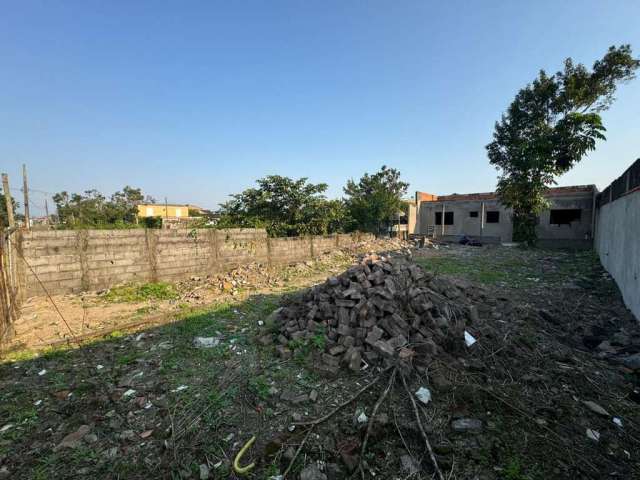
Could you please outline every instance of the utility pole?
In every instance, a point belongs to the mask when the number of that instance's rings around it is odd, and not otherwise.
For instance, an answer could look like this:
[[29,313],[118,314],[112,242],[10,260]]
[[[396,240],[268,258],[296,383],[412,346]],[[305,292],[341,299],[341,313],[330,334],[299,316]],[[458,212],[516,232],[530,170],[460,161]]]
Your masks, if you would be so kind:
[[3,172],[2,177],[3,189],[5,198],[5,202],[6,206],[8,223],[9,228],[14,228],[15,224],[13,213],[13,207],[11,195],[9,187],[9,179],[7,174]]
[[28,231],[30,228],[30,220],[29,199],[28,188],[27,175],[26,164],[23,164],[23,184],[24,206],[24,217],[25,227]]
[[165,215],[166,227],[167,229],[169,225],[168,222],[168,207],[167,198],[165,195]]
[[45,199],[45,207],[46,223],[49,224],[49,219],[48,202],[46,198]]

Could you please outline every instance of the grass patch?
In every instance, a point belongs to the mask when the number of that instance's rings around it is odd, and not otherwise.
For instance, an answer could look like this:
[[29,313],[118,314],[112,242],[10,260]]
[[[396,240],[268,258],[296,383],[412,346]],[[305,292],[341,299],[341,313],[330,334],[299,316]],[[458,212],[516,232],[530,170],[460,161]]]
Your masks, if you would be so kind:
[[136,302],[140,302],[150,300],[172,300],[178,298],[178,293],[172,284],[164,282],[152,282],[143,284],[130,284],[114,287],[103,297],[106,301],[115,303]]
[[458,276],[463,276],[477,282],[484,283],[496,283],[509,280],[509,276],[508,272],[488,262],[481,258],[467,258],[443,256],[444,257],[416,258],[415,261],[428,270],[438,274]]

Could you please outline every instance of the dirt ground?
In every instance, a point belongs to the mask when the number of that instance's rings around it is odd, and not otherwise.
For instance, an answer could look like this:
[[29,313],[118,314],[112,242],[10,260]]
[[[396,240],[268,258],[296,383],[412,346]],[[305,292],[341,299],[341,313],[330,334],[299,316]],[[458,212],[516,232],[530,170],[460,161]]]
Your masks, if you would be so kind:
[[[365,478],[402,479],[437,478],[406,391],[399,382],[389,383],[389,374],[372,367],[355,374],[342,371],[338,377],[324,377],[314,368],[312,346],[298,349],[289,361],[276,357],[273,346],[255,341],[265,333],[264,322],[286,295],[343,269],[354,258],[348,255],[301,267],[221,294],[215,289],[226,279],[198,279],[176,287],[180,299],[111,304],[99,295],[65,298],[63,312],[74,318],[72,326],[79,333],[84,320],[93,319],[85,329],[117,328],[112,334],[88,341],[81,349],[49,348],[35,356],[31,347],[66,335],[45,304],[33,302],[19,327],[18,340],[0,368],[0,478],[236,478],[231,463],[242,447],[255,434],[256,441],[243,457],[242,464],[256,463],[244,478],[275,479],[291,466],[286,479],[348,479],[359,462],[363,438],[374,406],[387,385],[393,386],[374,417],[363,464]],[[637,370],[625,360],[640,352],[640,328],[624,306],[615,284],[603,270],[592,252],[525,250],[501,247],[466,247],[454,245],[411,251],[414,261],[433,273],[452,278],[477,292],[483,303],[478,324],[468,326],[478,342],[459,358],[434,361],[426,372],[413,372],[409,379],[409,392],[428,386],[433,400],[418,410],[444,479],[561,479],[640,478],[640,414]],[[378,383],[311,430],[300,423],[326,415],[376,379]],[[160,311],[163,324],[126,330],[117,326]]]
[[[52,307],[51,301],[44,295],[28,299],[22,306],[20,319],[14,324],[15,335],[11,339],[8,349],[15,351],[28,349],[39,350],[71,341],[75,337],[87,337],[126,328],[165,323],[177,314],[185,314],[204,305],[220,304],[245,298],[248,294],[285,292],[323,280],[329,274],[339,272],[353,261],[352,253],[349,249],[325,254],[313,260],[271,269],[261,264],[252,264],[240,267],[227,274],[215,275],[208,277],[195,277],[171,286],[171,294],[158,297],[151,295],[111,295],[129,287],[125,286],[98,292],[88,292],[81,294],[54,295],[52,299],[60,313]],[[357,245],[354,251],[375,247],[386,248],[390,243]],[[66,323],[61,321],[60,314],[64,317]]]

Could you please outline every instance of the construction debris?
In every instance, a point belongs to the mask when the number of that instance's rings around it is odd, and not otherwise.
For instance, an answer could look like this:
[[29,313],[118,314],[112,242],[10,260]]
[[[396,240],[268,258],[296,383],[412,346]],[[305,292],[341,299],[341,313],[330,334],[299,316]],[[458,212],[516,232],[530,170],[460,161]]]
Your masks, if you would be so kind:
[[465,342],[469,345],[469,337],[474,338],[466,331],[478,316],[473,304],[474,293],[470,287],[428,273],[401,254],[393,257],[370,254],[362,258],[361,262],[340,275],[328,278],[325,282],[289,299],[278,312],[274,321],[278,334],[278,350],[283,359],[291,355],[290,347],[298,342],[308,341],[320,336],[325,347],[316,354],[315,366],[327,372],[335,373],[342,367],[358,372],[364,363],[391,366],[398,357],[406,363],[424,367],[434,358],[448,355],[455,356],[463,354]]

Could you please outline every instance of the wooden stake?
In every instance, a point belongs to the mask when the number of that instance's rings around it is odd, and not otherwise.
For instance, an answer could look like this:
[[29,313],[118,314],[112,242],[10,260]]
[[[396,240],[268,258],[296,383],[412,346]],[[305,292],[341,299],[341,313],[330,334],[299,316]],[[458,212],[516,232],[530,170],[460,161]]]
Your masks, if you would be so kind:
[[15,226],[15,222],[13,212],[13,205],[9,185],[9,179],[7,174],[3,172],[2,177],[3,189],[5,198],[5,202],[6,206],[8,223],[9,228],[13,228]]
[[24,206],[24,217],[25,227],[28,231],[30,228],[30,220],[29,199],[28,188],[27,175],[26,164],[23,164],[23,184]]

